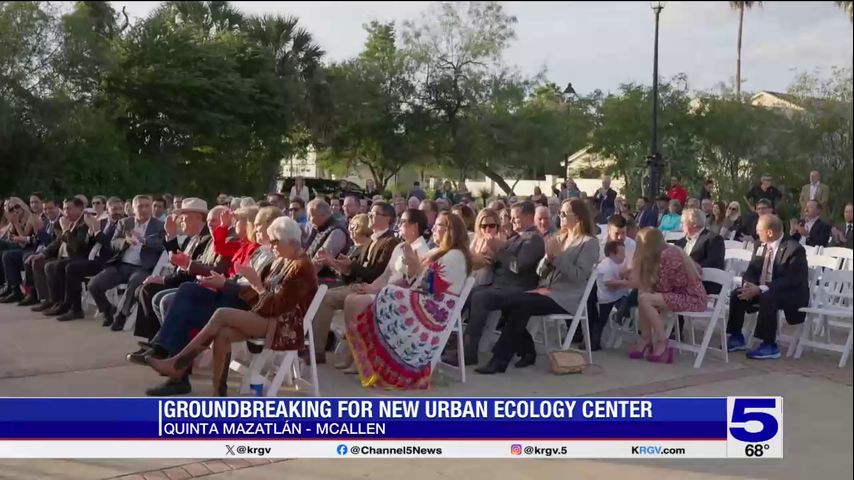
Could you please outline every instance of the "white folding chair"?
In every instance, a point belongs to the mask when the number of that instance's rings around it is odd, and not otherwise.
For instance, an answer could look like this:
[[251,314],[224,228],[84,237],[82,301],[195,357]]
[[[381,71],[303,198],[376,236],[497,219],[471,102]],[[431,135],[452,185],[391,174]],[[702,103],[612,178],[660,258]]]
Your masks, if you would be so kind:
[[745,250],[745,242],[741,241],[729,240],[724,240],[725,249],[730,250],[730,249],[737,250]]
[[667,232],[664,232],[664,238],[666,242],[674,242],[684,238],[685,234],[681,231],[671,231]]
[[[88,289],[88,283],[91,277],[85,277],[83,280],[82,299],[81,303],[84,309],[85,309],[90,305],[94,307],[96,306],[95,302],[90,293]],[[102,245],[97,242],[90,250],[88,257],[88,261],[94,261],[101,249]]]
[[841,247],[826,247],[821,250],[821,255],[840,259],[841,265],[841,269],[851,270],[851,266],[854,261],[854,250]]
[[736,249],[728,249],[725,250],[725,266],[728,271],[732,272],[736,275],[741,275],[746,271],[753,256],[753,252],[742,248]]
[[494,310],[487,313],[487,318],[481,338],[478,347],[478,352],[490,352],[492,348],[501,334],[501,331],[497,329],[501,318],[501,310]]
[[803,245],[804,248],[806,252],[807,256],[814,255],[819,255],[819,253],[820,247],[816,246],[811,246]]
[[[464,341],[461,314],[463,307],[466,302],[475,283],[475,277],[469,276],[466,280],[458,300],[452,312],[448,322],[440,336],[440,340],[438,346],[434,351],[431,363],[431,371],[435,371],[437,365],[441,365],[441,367],[456,372],[459,378],[462,383],[466,383],[464,351]],[[457,367],[441,361],[442,354],[448,342],[452,332],[456,332],[457,340]]]
[[[596,281],[596,265],[588,278],[583,295],[574,314],[554,314],[541,317],[543,337],[543,344],[547,349],[549,344],[548,331],[548,323],[554,324],[557,335],[557,339],[560,343],[555,345],[556,349],[565,350],[572,350],[584,353],[586,352],[589,364],[593,362],[590,334],[589,319],[587,308],[587,303],[589,296]],[[579,324],[581,325],[585,346],[584,350],[573,348],[571,344]],[[563,330],[566,326],[566,320],[572,320],[564,337]]]
[[[838,365],[841,368],[845,366],[852,350],[852,339],[854,339],[854,313],[850,304],[854,298],[852,294],[852,276],[846,271],[825,271],[821,281],[814,301],[809,307],[800,309],[806,316],[806,327],[802,328],[797,348],[793,357],[800,358],[805,347],[820,349],[828,351],[838,352],[842,354]],[[831,343],[830,332],[831,327],[847,330],[847,337],[844,344]],[[815,338],[817,332],[823,334],[823,341]],[[815,322],[815,328],[811,328],[810,322]]]
[[[163,271],[169,264],[169,252],[163,251],[160,257],[151,272],[150,276],[160,276]],[[138,302],[134,301],[133,303],[125,324],[123,330],[130,331],[134,329],[136,318],[137,317],[136,313],[138,306]],[[125,284],[125,291],[122,300],[119,301],[119,305],[123,304],[125,295],[135,295],[137,292],[129,292]]]
[[[250,386],[253,376],[260,375],[264,381],[264,396],[276,397],[286,378],[289,384],[293,384],[297,391],[302,391],[301,386],[311,390],[314,396],[320,396],[312,323],[328,288],[327,285],[320,285],[303,319],[304,333],[310,360],[311,383],[302,377],[299,359],[297,350],[284,351],[280,352],[265,348],[258,354],[253,356],[248,367],[232,360],[231,369],[243,374],[240,393],[247,395],[250,391]],[[255,339],[250,342],[263,347],[265,339]],[[269,378],[272,372],[273,378]]]
[[[724,359],[728,364],[728,353],[726,345],[726,320],[722,318],[725,312],[733,279],[733,272],[710,268],[703,268],[702,278],[703,282],[713,283],[721,286],[721,294],[710,297],[711,306],[702,312],[676,312],[670,315],[665,331],[668,338],[674,326],[677,330],[677,340],[674,346],[680,350],[693,352],[697,354],[694,364],[694,368],[700,368],[709,346],[712,337],[717,329],[720,335],[721,346],[718,350],[722,352]],[[690,344],[681,339],[678,316],[685,318],[685,329],[690,327],[691,337]],[[705,323],[704,331],[700,346],[694,342],[694,329],[697,323]]]
[[811,268],[818,268],[827,269],[838,270],[840,266],[840,259],[834,257],[822,255],[808,254],[807,257],[808,266]]

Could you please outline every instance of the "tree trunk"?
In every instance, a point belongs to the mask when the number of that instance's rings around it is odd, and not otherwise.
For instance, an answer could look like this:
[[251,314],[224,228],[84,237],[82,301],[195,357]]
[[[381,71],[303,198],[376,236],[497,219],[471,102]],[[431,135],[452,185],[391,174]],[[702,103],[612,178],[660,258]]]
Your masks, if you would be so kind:
[[743,25],[744,9],[745,9],[744,2],[740,2],[739,13],[739,23],[737,45],[737,65],[735,86],[737,99],[741,102],[741,62],[742,40]]
[[505,181],[503,177],[493,170],[485,166],[481,166],[480,169],[483,174],[494,182],[503,190],[505,194],[509,195],[512,191],[512,187]]

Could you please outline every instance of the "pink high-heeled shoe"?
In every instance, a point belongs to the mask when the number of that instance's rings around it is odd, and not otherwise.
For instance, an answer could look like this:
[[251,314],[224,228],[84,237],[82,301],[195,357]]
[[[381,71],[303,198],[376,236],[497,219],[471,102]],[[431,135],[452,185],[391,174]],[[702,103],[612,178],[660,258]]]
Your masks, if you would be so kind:
[[668,340],[665,350],[659,355],[655,355],[651,352],[646,356],[646,360],[653,363],[666,363],[670,364],[673,362],[674,352],[674,348],[670,345]]
[[651,351],[652,347],[652,343],[648,343],[640,350],[633,350],[628,353],[628,357],[631,359],[641,359],[645,357],[648,350]]

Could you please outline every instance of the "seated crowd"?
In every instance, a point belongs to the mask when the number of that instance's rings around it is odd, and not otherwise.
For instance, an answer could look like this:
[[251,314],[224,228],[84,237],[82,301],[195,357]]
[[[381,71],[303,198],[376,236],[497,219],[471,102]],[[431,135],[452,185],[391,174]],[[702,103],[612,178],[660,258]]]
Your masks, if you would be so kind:
[[[819,188],[807,189],[803,202],[804,220],[791,222],[788,236],[774,210],[780,200],[769,183],[758,187],[771,198],[755,198],[753,211],[742,217],[739,202],[713,202],[708,181],[699,198],[689,198],[675,178],[667,195],[656,199],[638,198],[633,211],[604,178],[601,190],[588,197],[573,183],[561,184],[550,197],[537,189],[529,199],[492,199],[480,210],[470,196],[453,193],[449,182],[430,200],[417,183],[407,197],[397,194],[388,202],[378,194],[367,199],[345,192],[333,198],[314,196],[298,182],[288,196],[274,192],[262,200],[221,194],[211,209],[203,198],[137,195],[127,203],[116,197],[93,196],[91,209],[82,194],[59,202],[34,192],[27,203],[14,196],[3,201],[3,223],[0,229],[0,303],[15,303],[63,322],[84,318],[84,286],[103,318],[103,326],[120,332],[131,317],[140,348],[126,356],[131,363],[149,366],[168,379],[146,392],[158,396],[189,393],[192,359],[212,346],[214,393],[226,396],[232,343],[261,337],[272,350],[304,350],[303,318],[320,283],[330,286],[312,323],[316,361],[322,364],[339,339],[345,346],[335,368],[357,375],[364,388],[421,389],[431,386],[432,358],[441,354],[444,363],[459,364],[455,344],[444,350],[441,338],[470,275],[475,285],[465,302],[464,363],[478,364],[481,339],[492,314],[500,315],[500,334],[489,361],[474,370],[484,375],[504,372],[515,356],[517,369],[535,364],[537,356],[527,325],[532,316],[573,313],[585,299],[587,281],[596,280],[586,300],[592,349],[600,349],[600,337],[610,317],[620,321],[637,307],[640,337],[628,356],[653,362],[673,362],[673,353],[661,312],[704,311],[710,294],[721,294],[719,285],[702,283],[702,268],[724,269],[724,238],[756,239],[756,248],[742,286],[732,292],[728,326],[730,351],[747,349],[742,330],[745,313],[758,312],[756,335],[763,343],[746,355],[756,359],[780,357],[775,340],[778,309],[790,324],[805,321],[798,309],[809,304],[805,245],[852,245],[852,205],[845,206],[845,224],[840,229],[823,222]],[[337,335],[330,332],[336,311],[343,313],[344,327]],[[682,231],[682,239],[667,244],[664,232]],[[112,295],[118,286],[125,294]]]

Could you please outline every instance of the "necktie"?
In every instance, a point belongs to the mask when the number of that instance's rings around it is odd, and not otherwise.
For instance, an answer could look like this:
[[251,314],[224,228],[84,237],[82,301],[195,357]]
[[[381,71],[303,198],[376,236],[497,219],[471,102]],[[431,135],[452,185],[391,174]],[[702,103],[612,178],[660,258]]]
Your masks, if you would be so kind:
[[766,252],[761,276],[760,285],[767,285],[771,280],[771,268],[773,264],[774,254],[774,250],[769,244],[766,248]]
[[848,224],[846,228],[846,236],[850,235],[852,231],[852,224]]

